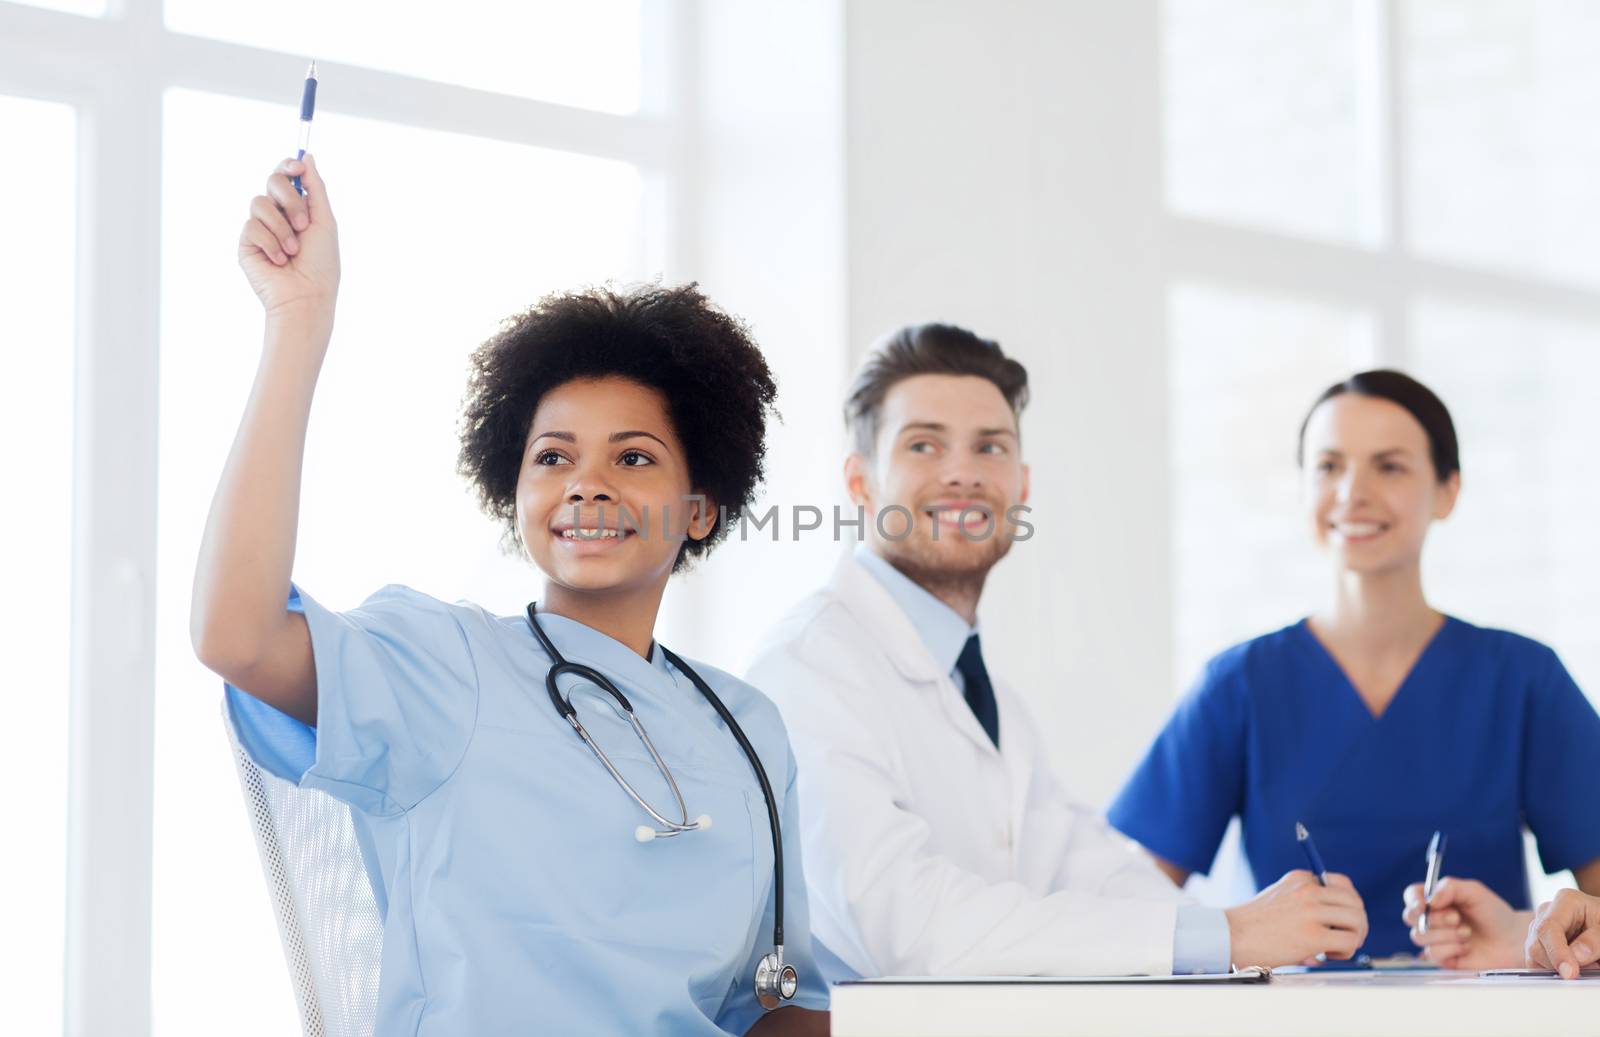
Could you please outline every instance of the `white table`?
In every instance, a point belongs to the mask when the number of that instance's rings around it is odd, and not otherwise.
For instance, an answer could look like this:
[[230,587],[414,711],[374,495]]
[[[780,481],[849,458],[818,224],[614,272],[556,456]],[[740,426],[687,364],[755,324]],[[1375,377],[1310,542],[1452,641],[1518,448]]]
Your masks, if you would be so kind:
[[1600,980],[1480,979],[1474,973],[1278,975],[1264,985],[1053,985],[1046,981],[1012,985],[976,981],[939,984],[846,984],[833,987],[833,1037],[1117,1037],[1531,1037],[1600,1037]]

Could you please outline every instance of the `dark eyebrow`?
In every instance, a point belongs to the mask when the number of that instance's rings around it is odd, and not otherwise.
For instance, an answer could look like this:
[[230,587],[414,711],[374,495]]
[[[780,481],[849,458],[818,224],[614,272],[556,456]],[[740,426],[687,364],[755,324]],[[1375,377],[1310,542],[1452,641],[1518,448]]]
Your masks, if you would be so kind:
[[[950,431],[949,426],[942,423],[925,421],[908,423],[900,429],[900,435],[912,430],[945,433]],[[977,429],[977,436],[1009,435],[1015,437],[1017,433],[1013,429],[1002,427]]]
[[[1408,448],[1396,446],[1379,451],[1372,455],[1374,459],[1382,459],[1394,456],[1409,456],[1410,452]],[[1332,448],[1325,448],[1319,451],[1319,456],[1326,457],[1344,457],[1343,452]]]
[[612,433],[607,440],[613,444],[629,438],[642,437],[651,439],[660,444],[665,449],[671,449],[661,438],[650,432],[641,430],[629,430]]
[[[629,438],[644,437],[654,440],[667,449],[667,444],[657,436],[652,433],[641,430],[629,430],[612,433],[608,438],[608,442],[615,443]],[[553,438],[571,443],[576,443],[576,437],[574,433],[567,431],[548,431],[535,436],[530,440],[530,444],[542,438]]]

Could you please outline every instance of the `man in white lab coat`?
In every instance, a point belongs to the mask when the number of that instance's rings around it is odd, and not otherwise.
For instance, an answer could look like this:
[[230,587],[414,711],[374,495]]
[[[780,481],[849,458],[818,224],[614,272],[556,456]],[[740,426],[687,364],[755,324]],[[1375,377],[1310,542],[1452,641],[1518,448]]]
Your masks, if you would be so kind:
[[1225,912],[1188,903],[1148,856],[1105,824],[1098,812],[1071,799],[1050,772],[1035,724],[1018,698],[988,676],[975,615],[987,573],[1025,534],[1029,470],[1021,461],[1018,418],[1027,398],[1026,371],[993,343],[954,326],[924,325],[901,329],[878,344],[858,375],[845,407],[853,448],[844,466],[849,495],[866,512],[862,544],[841,560],[825,586],[799,603],[767,636],[747,677],[780,705],[796,753],[803,845],[814,935],[829,980],[856,975],[1073,975],[1227,971],[1230,964],[1285,964],[1321,954],[1345,958],[1362,944],[1368,927],[1360,898],[1343,876],[1293,872],[1246,903]]

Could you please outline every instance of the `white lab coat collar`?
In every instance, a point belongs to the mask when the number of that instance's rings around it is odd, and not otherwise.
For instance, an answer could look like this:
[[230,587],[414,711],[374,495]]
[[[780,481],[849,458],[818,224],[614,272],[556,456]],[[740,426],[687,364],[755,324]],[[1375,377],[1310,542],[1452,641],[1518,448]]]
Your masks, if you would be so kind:
[[[928,694],[937,696],[937,705],[957,729],[987,752],[998,755],[999,751],[988,736],[947,673],[942,672],[913,623],[883,584],[856,559],[851,552],[839,559],[827,586],[827,592],[853,616],[872,642],[883,648],[897,671]],[[1001,699],[1000,726],[1003,742],[1006,726],[1006,710]]]
[[882,645],[898,671],[908,679],[932,687],[948,675],[941,672],[914,625],[887,589],[850,552],[839,559],[828,584],[828,590],[872,635],[873,640]]

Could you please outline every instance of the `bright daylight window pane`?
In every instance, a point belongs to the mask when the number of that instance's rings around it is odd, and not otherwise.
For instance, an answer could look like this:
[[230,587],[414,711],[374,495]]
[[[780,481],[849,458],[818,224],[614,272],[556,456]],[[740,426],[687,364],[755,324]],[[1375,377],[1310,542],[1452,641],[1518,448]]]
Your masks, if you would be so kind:
[[[492,0],[459,0],[446,4],[405,1],[378,5],[365,0],[280,0],[271,4],[231,4],[205,0],[165,0],[166,24],[175,31],[562,104],[626,114],[640,108],[641,21],[639,0],[525,0],[509,4]],[[324,79],[329,92],[337,85]]]
[[1185,216],[1249,225],[1265,230],[1377,246],[1384,239],[1376,18],[1375,0],[1170,0],[1162,5],[1167,203]]
[[1309,405],[1326,386],[1373,362],[1375,325],[1369,312],[1192,283],[1175,285],[1169,296],[1169,380],[1173,482],[1173,539],[1176,688],[1187,689],[1207,659],[1232,644],[1298,620],[1322,602],[1328,585],[1327,565],[1312,544],[1300,502],[1299,473],[1295,463],[1296,435]]
[[1593,577],[1600,569],[1600,541],[1594,536],[1594,517],[1600,510],[1600,469],[1595,460],[1594,386],[1600,382],[1600,325],[1574,323],[1512,310],[1427,300],[1413,308],[1411,368],[1443,398],[1457,426],[1462,448],[1463,490],[1455,513],[1432,534],[1425,563],[1430,597],[1445,610],[1482,624],[1509,628],[1551,644],[1592,700],[1600,704],[1600,586]]
[[1416,0],[1403,4],[1409,161],[1409,231],[1417,249],[1434,257],[1600,285],[1600,172],[1600,135],[1593,133],[1594,113],[1600,106],[1600,4],[1542,0],[1481,0],[1471,3]]
[[[536,594],[530,570],[499,555],[498,530],[477,512],[455,471],[457,409],[465,386],[466,355],[506,317],[554,289],[642,275],[641,176],[627,164],[328,115],[319,116],[319,157],[339,221],[343,260],[339,321],[317,395],[308,448],[295,579],[332,608],[350,608],[386,582],[403,582],[449,600],[465,596],[508,614]],[[298,1030],[286,972],[219,714],[220,684],[193,660],[187,638],[188,597],[201,527],[259,355],[262,313],[235,264],[235,243],[250,200],[281,156],[285,108],[174,90],[166,103],[156,753],[154,1013],[158,1036],[210,1032],[224,1018],[231,1034],[279,1035]]]
[[8,850],[0,855],[0,888],[6,891],[0,970],[5,989],[19,993],[5,1000],[6,1032],[44,1035],[62,1033],[67,806],[74,367],[75,112],[68,106],[0,96],[0,139],[27,142],[28,161],[0,164],[0,196],[27,201],[9,208],[6,236],[14,245],[0,250],[0,284],[5,285],[5,376],[0,379],[0,442],[6,444],[7,505],[0,511],[0,537],[7,546],[7,582],[15,592],[0,597],[0,628],[13,649],[5,653],[10,737],[0,759],[0,786],[13,791],[7,801]]

